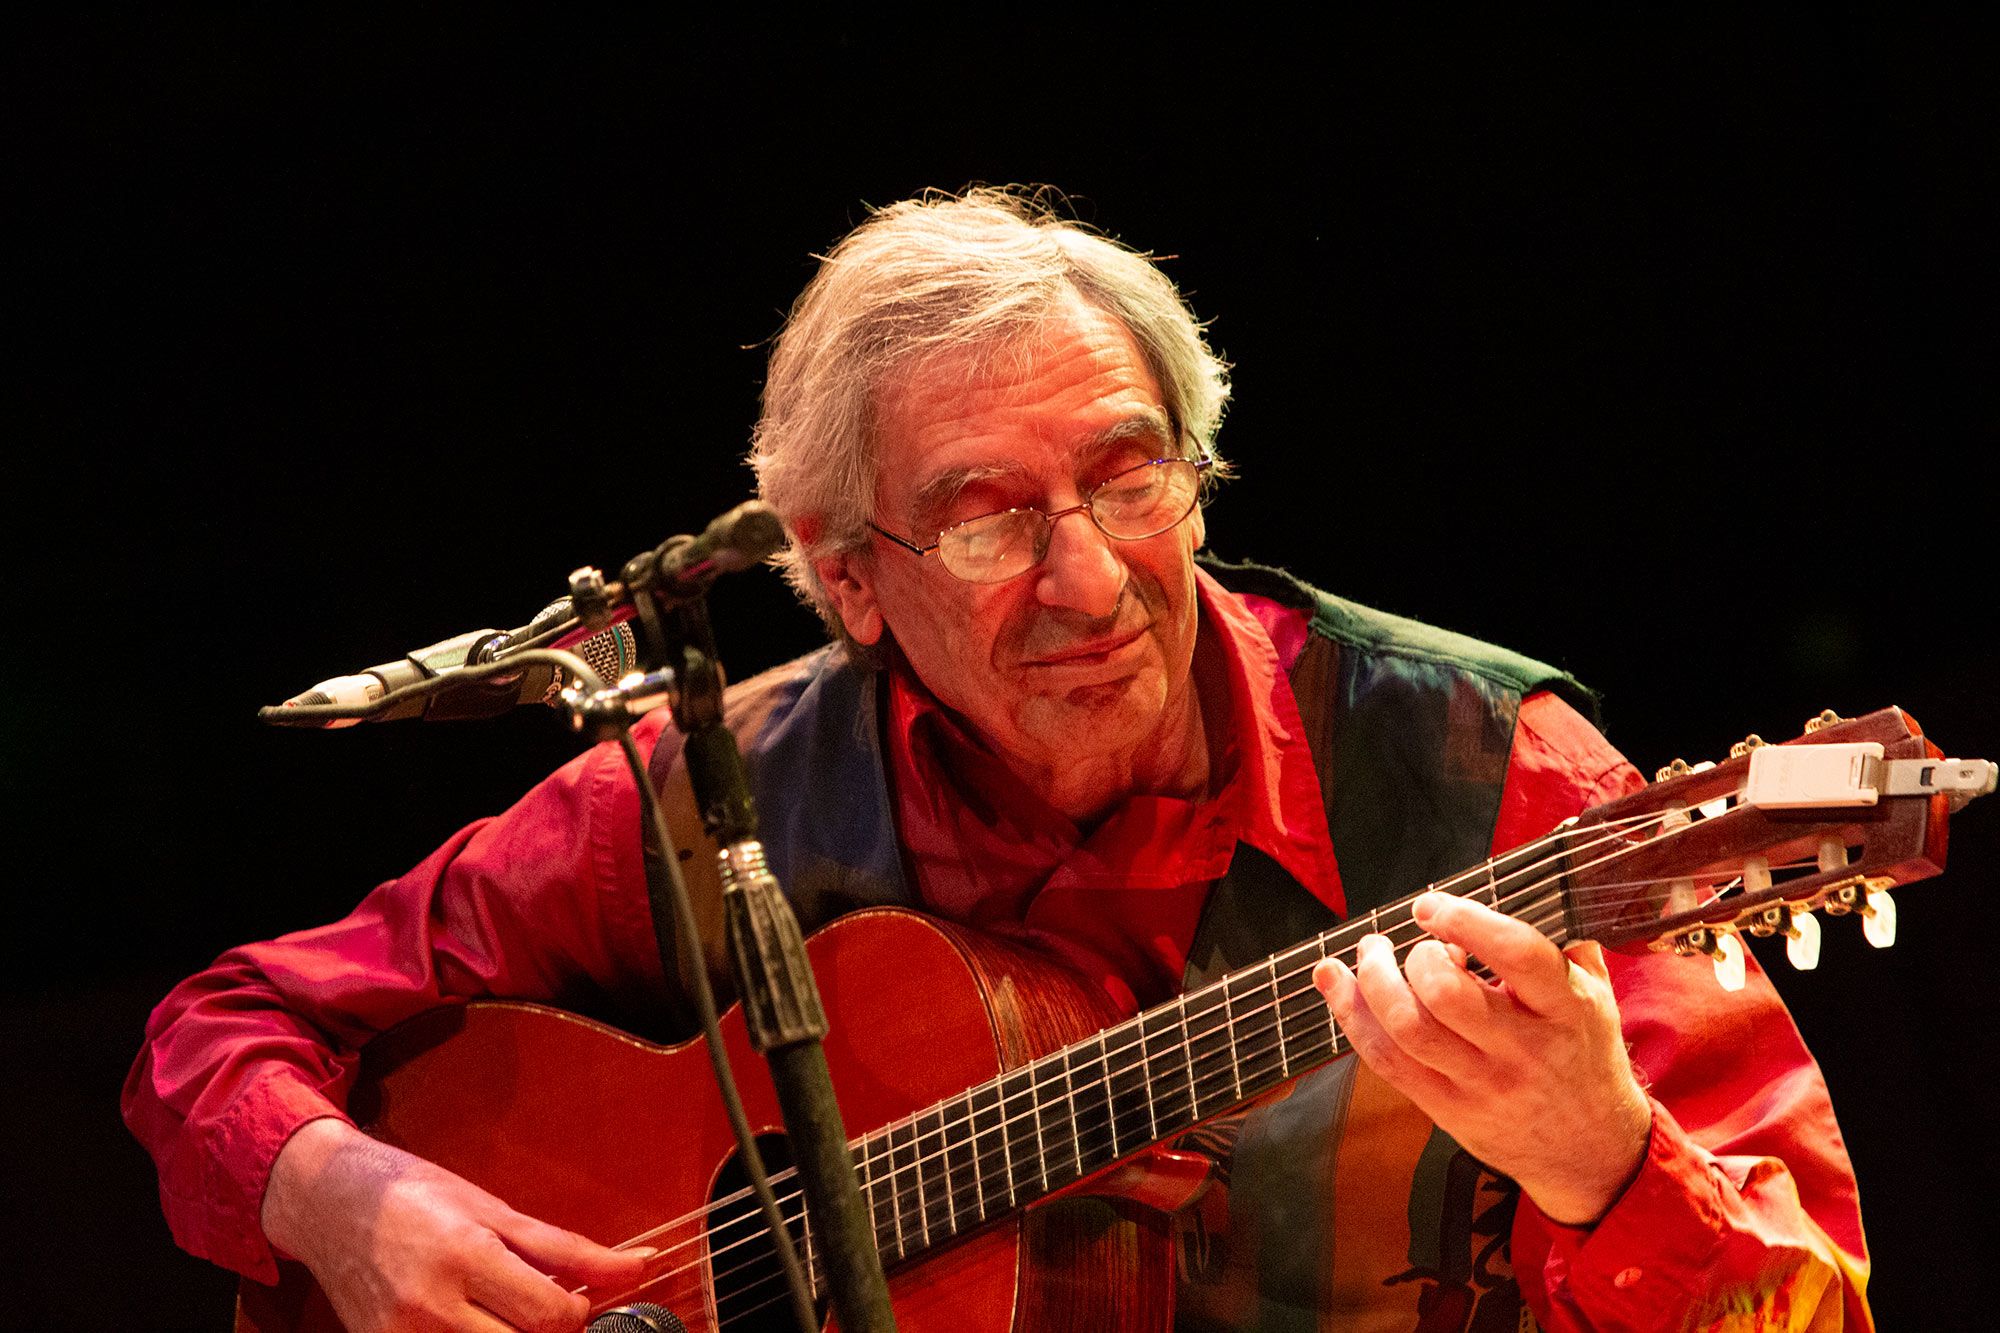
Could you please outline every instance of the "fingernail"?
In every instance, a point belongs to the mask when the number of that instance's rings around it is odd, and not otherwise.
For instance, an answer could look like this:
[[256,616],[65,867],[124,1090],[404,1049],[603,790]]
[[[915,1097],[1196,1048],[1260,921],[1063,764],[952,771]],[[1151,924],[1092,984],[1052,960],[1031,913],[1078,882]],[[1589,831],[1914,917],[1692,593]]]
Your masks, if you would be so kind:
[[658,1256],[660,1250],[655,1247],[647,1246],[638,1246],[630,1248],[627,1252],[638,1256],[648,1261]]

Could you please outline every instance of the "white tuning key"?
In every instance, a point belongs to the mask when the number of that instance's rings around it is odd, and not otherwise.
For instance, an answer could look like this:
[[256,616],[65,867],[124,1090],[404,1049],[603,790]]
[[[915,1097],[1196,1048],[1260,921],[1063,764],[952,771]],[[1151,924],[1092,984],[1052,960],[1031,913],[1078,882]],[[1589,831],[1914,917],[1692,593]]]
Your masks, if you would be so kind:
[[1723,990],[1733,992],[1743,990],[1746,975],[1745,952],[1739,937],[1733,931],[1718,932],[1712,954],[1713,965],[1717,981]]
[[1877,948],[1888,948],[1895,942],[1897,919],[1895,902],[1886,890],[1873,890],[1867,893],[1863,910],[1863,934],[1868,943]]
[[1819,920],[1808,912],[1792,915],[1785,945],[1787,959],[1796,970],[1815,970],[1820,957],[1821,931]]
[[[1729,804],[1729,795],[1725,795],[1701,804],[1695,808],[1706,818],[1716,818],[1727,812]],[[1691,766],[1690,773],[1698,773],[1714,769],[1717,765],[1712,761],[1705,761]]]

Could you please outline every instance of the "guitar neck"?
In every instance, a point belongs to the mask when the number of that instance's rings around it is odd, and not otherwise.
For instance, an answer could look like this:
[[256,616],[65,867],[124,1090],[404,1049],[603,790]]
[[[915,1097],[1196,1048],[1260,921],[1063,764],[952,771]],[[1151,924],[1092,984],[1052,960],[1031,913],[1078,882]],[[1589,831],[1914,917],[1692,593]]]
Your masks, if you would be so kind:
[[[1065,1187],[1279,1086],[1348,1051],[1310,977],[1316,963],[1330,956],[1351,962],[1360,939],[1373,932],[1386,935],[1401,953],[1424,936],[1410,913],[1414,894],[1196,989],[866,1136],[852,1145],[884,1261],[895,1263]],[[1521,848],[1432,886],[1480,901],[1529,922],[1560,944],[1568,938],[1559,836]]]

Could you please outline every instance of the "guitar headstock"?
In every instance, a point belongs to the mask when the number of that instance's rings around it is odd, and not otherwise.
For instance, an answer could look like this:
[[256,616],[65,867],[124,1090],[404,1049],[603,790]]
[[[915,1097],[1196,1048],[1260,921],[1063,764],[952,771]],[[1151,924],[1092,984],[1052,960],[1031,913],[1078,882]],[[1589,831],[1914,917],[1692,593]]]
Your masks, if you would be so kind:
[[1565,904],[1569,937],[1629,950],[1661,949],[1710,955],[1726,988],[1743,984],[1742,933],[1786,936],[1788,957],[1801,968],[1817,963],[1819,923],[1813,914],[1860,915],[1867,938],[1880,948],[1894,941],[1894,888],[1937,874],[1944,867],[1949,815],[1968,800],[1995,790],[1996,766],[1989,761],[1946,759],[1902,710],[1889,708],[1850,720],[1824,712],[1795,740],[1772,746],[1752,735],[1722,761],[1691,766],[1677,759],[1646,789],[1581,815],[1566,837]]

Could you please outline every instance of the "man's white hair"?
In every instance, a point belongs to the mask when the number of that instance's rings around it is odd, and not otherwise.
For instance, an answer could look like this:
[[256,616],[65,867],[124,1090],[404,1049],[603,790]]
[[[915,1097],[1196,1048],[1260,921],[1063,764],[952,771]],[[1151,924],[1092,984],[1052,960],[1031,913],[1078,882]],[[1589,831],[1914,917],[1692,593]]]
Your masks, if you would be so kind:
[[1161,387],[1173,428],[1210,454],[1229,390],[1226,365],[1209,349],[1197,320],[1173,283],[1148,257],[1054,211],[1043,192],[981,186],[959,194],[931,193],[878,210],[826,254],[774,343],[750,457],[761,495],[781,516],[793,541],[778,558],[790,581],[838,635],[841,627],[812,561],[864,546],[874,506],[878,399],[942,354],[1003,355],[1037,330],[1061,301],[1072,292],[1124,323]]

